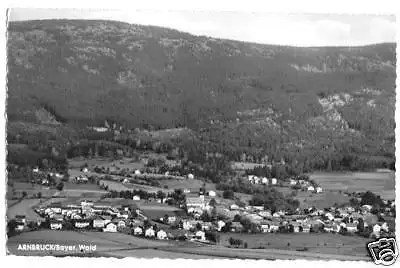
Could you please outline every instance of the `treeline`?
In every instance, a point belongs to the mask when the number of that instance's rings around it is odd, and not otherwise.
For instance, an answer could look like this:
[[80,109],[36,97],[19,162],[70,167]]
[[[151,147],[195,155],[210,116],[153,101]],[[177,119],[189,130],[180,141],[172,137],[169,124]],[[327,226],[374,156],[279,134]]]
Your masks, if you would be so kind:
[[264,206],[265,209],[269,209],[273,213],[281,210],[283,211],[287,211],[290,213],[294,213],[297,208],[299,207],[300,203],[299,201],[290,197],[285,197],[282,193],[278,191],[274,188],[268,188],[263,191],[263,193],[259,193],[255,194],[249,202],[250,205],[257,206]]

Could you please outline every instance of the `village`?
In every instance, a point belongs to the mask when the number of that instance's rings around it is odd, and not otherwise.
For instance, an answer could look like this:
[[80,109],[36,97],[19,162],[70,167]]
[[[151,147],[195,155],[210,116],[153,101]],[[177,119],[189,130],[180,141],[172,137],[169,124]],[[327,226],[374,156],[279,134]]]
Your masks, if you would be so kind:
[[[274,211],[263,206],[222,202],[221,193],[215,190],[206,190],[205,184],[196,191],[184,188],[171,190],[167,193],[148,193],[142,190],[134,190],[129,193],[113,190],[98,200],[82,199],[78,200],[48,203],[44,206],[39,205],[33,209],[43,220],[35,222],[27,220],[25,215],[16,215],[12,225],[16,232],[22,232],[39,229],[108,232],[114,233],[119,232],[148,239],[169,240],[187,240],[205,243],[219,244],[219,233],[294,233],[335,233],[339,235],[357,235],[370,238],[393,235],[394,229],[384,220],[384,216],[392,216],[395,205],[394,201],[383,200],[385,207],[380,207],[378,218],[373,212],[373,205],[363,205],[356,208],[349,205],[337,207],[333,206],[324,208],[311,207],[303,209],[298,208],[294,211],[278,210]],[[109,186],[105,186],[107,180],[127,183],[131,180],[141,179],[153,176],[136,169],[131,175],[122,179],[109,176],[113,171],[103,171],[109,174],[101,176],[84,166],[78,175],[71,179],[77,185],[90,183],[99,185],[109,191]],[[301,176],[295,176],[286,181],[287,186],[318,195],[324,191],[321,186]],[[254,175],[243,175],[241,179],[251,184],[273,187],[278,184],[278,180],[274,178],[259,177]],[[48,185],[50,176],[60,179],[63,175],[56,172],[44,172],[35,167],[32,172],[47,174],[36,183]],[[191,174],[180,176],[176,174],[179,179],[191,182],[195,180],[195,176]],[[173,176],[167,172],[161,176]],[[235,240],[231,244],[235,245]]]

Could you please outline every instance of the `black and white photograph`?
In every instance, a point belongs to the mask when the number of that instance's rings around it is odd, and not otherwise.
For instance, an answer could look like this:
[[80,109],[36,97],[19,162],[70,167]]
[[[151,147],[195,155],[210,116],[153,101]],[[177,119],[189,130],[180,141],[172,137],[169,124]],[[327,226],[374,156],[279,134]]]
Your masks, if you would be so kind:
[[392,14],[280,13],[233,11],[134,10],[126,9],[10,8],[7,12],[6,41],[6,123],[5,218],[7,255],[26,256],[188,259],[209,259],[358,261],[387,265],[393,264],[399,255],[396,237],[395,173],[396,40],[396,16]]

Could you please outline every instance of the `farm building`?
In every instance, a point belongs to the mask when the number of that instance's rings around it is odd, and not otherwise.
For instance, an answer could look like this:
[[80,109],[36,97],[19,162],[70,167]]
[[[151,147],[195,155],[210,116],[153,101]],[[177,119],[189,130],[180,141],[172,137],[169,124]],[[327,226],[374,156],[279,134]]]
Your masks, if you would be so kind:
[[105,228],[103,228],[103,232],[117,232],[117,225],[111,222],[110,222],[106,224]]

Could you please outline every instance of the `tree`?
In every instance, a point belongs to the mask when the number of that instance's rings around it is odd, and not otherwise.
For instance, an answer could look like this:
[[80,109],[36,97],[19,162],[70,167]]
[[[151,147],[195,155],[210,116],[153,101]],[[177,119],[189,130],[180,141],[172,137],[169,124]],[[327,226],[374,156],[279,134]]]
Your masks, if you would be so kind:
[[25,198],[27,196],[27,192],[25,191],[23,191],[22,194],[22,198]]
[[40,192],[37,193],[37,198],[41,199],[42,197],[42,193]]
[[168,224],[168,221],[169,217],[166,213],[163,218],[163,222],[164,224]]
[[225,190],[223,193],[223,198],[228,199],[234,199],[234,192],[231,190]]
[[363,205],[367,204],[368,205],[377,206],[381,207],[383,204],[383,200],[379,197],[381,196],[376,195],[373,193],[369,191],[367,191],[361,195],[361,200],[360,204]]
[[198,222],[196,225],[196,230],[202,230],[202,225]]
[[217,204],[215,199],[213,198],[212,198],[209,203],[209,204],[211,207],[215,207],[216,205]]
[[56,188],[58,191],[62,191],[64,187],[64,183],[62,182],[60,182],[56,187]]
[[364,231],[364,220],[362,218],[358,218],[358,222],[357,227],[359,233],[363,233]]
[[17,224],[16,220],[13,219],[11,220],[7,223],[8,233],[7,232],[8,237],[14,236],[16,232],[16,228]]

